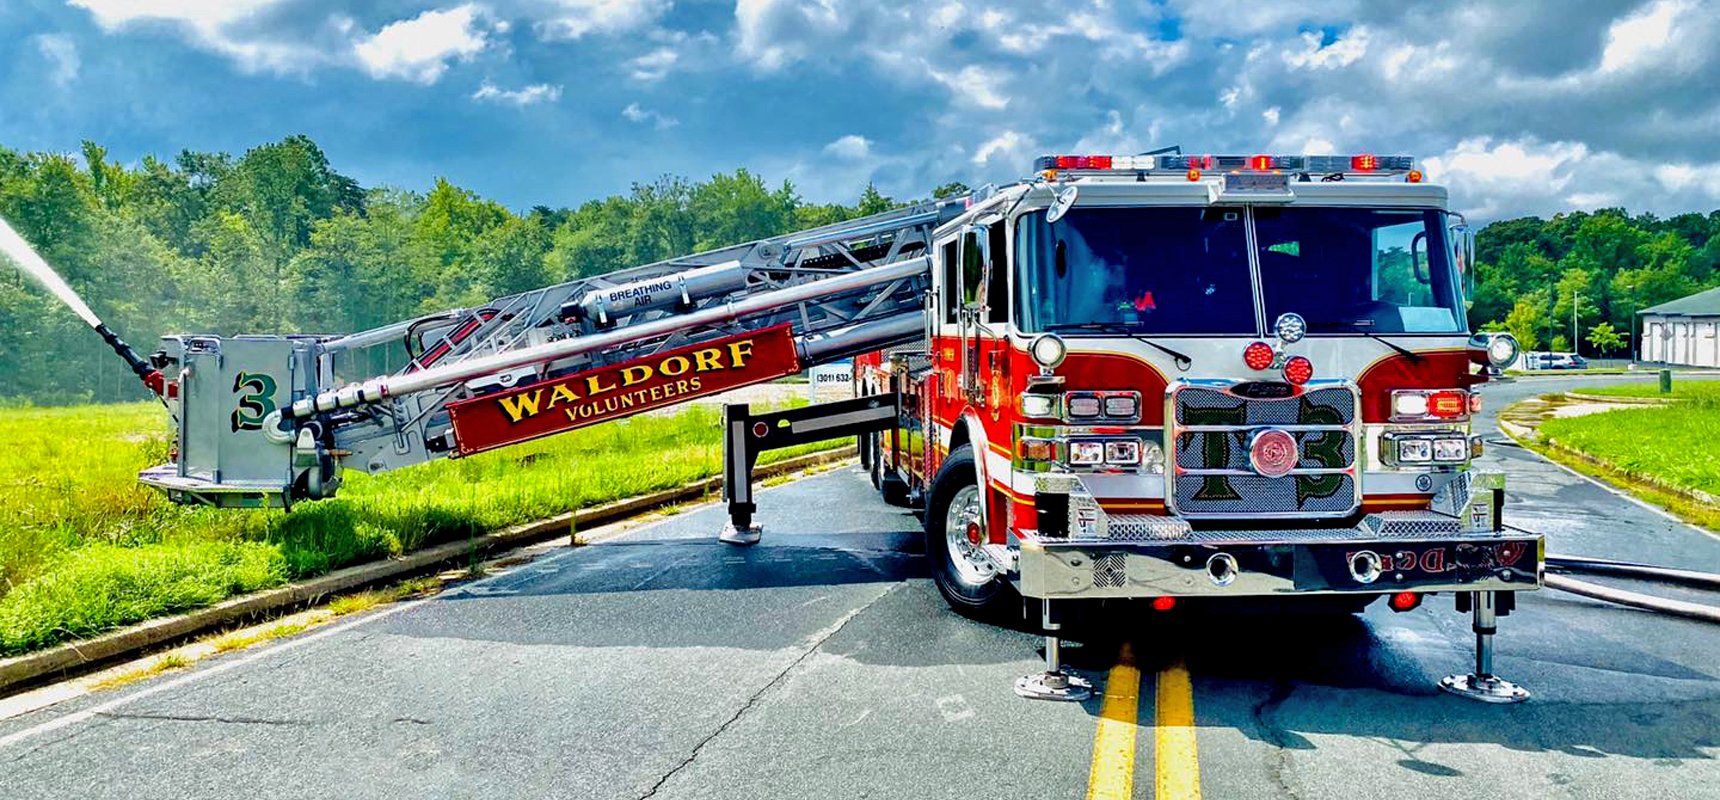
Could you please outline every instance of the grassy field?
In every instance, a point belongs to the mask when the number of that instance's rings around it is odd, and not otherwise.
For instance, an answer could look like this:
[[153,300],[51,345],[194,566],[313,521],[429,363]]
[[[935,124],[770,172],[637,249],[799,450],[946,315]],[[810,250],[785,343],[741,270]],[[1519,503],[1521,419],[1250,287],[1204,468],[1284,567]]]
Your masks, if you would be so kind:
[[[293,511],[230,511],[176,506],[135,481],[138,469],[164,461],[168,445],[164,414],[158,405],[0,409],[0,517],[0,655],[16,654],[329,571],[335,568],[685,483],[721,473],[720,409],[694,405],[674,416],[644,415],[466,459],[405,469],[375,477],[349,472],[338,498],[297,505]],[[766,463],[820,448],[812,446],[763,454]]]
[[1720,441],[1720,395],[1709,389],[1718,385],[1691,382],[1682,385],[1703,387],[1700,392],[1689,392],[1690,402],[1670,405],[1623,409],[1574,417],[1546,419],[1540,426],[1541,436],[1605,461],[1627,473],[1651,477],[1682,488],[1720,495],[1720,459],[1716,459],[1705,443]]
[[1637,382],[1580,389],[1582,394],[1636,398],[1657,398],[1690,399],[1700,398],[1720,400],[1720,380],[1682,379],[1675,377],[1673,383],[1673,391],[1670,395],[1662,394],[1659,390],[1658,381]]

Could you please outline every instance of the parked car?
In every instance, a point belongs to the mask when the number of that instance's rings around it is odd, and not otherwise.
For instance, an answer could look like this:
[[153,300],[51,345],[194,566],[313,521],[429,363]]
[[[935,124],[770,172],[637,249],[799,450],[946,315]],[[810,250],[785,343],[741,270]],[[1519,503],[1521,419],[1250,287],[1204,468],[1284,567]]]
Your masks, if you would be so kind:
[[1585,369],[1589,366],[1587,360],[1579,355],[1571,353],[1543,353],[1538,355],[1539,362],[1535,365],[1540,369],[1557,369],[1561,370],[1580,369]]

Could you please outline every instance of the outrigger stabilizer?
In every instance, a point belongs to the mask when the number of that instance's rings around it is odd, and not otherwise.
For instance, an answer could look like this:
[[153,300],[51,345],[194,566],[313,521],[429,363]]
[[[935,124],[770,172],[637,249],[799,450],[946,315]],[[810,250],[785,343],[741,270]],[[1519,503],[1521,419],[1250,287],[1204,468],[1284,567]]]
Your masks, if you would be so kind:
[[725,405],[723,499],[728,504],[729,520],[718,536],[722,542],[740,545],[756,544],[760,539],[762,528],[752,520],[757,508],[753,498],[751,478],[759,454],[765,451],[849,436],[860,436],[897,427],[897,395],[894,391],[763,414],[752,414],[747,404]]

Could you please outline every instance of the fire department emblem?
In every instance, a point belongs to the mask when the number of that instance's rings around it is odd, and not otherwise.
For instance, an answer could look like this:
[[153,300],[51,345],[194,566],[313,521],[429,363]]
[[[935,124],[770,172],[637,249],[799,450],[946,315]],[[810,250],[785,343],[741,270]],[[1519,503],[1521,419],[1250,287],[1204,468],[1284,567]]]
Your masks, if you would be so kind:
[[994,372],[991,377],[988,393],[988,401],[991,419],[995,422],[999,421],[1005,396],[1002,375]]

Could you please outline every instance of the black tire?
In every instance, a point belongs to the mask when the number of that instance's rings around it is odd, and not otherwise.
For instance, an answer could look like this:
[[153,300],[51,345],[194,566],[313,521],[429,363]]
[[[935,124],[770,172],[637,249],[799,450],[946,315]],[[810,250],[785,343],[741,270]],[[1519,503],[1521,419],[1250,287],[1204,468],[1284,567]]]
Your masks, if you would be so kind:
[[[959,496],[967,497],[965,490],[978,492],[977,478],[972,447],[963,445],[951,451],[932,484],[925,518],[926,550],[934,583],[950,607],[963,615],[989,621],[1000,618],[1006,611],[1019,611],[1019,600],[1012,588],[1001,576],[994,575],[988,580],[977,580],[976,569],[959,567],[948,532],[951,507]],[[978,500],[983,503],[983,493]]]
[[869,475],[873,488],[881,493],[883,492],[884,459],[882,455],[881,440],[882,434],[878,433],[869,433],[870,448],[873,454],[869,468]]

